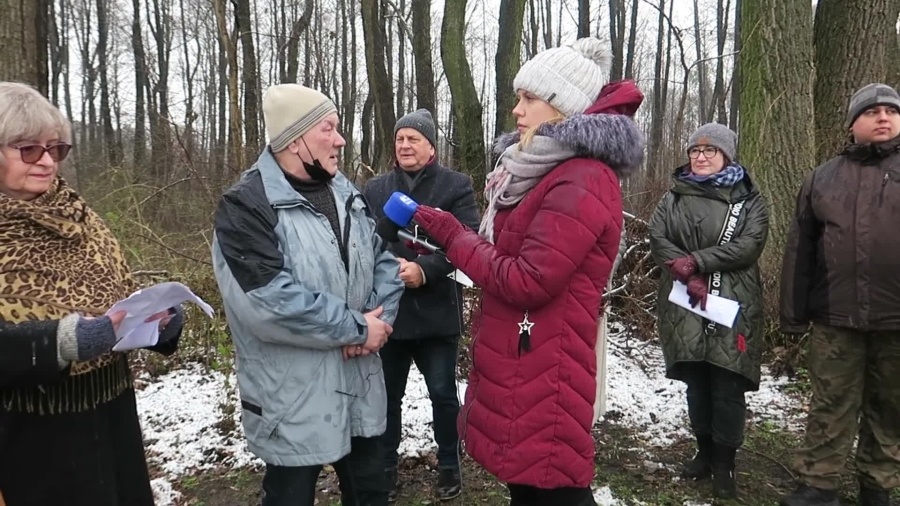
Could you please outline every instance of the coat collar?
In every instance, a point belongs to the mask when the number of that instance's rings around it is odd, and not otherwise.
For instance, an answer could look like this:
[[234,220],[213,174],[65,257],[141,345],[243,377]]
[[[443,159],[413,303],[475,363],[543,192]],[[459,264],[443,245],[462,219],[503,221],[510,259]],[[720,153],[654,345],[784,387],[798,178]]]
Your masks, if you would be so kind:
[[[250,170],[259,170],[268,202],[274,207],[289,207],[309,202],[292,187],[286,178],[282,169],[277,162],[269,147],[267,145],[263,150],[254,166]],[[336,175],[328,184],[340,202],[344,202],[358,192],[342,172],[338,171]]]

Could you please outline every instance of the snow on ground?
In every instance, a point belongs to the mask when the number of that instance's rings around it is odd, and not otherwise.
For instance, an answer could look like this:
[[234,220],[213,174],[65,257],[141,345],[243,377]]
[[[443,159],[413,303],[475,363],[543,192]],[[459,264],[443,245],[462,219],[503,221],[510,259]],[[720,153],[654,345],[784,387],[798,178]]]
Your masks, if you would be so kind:
[[[684,383],[666,379],[661,349],[655,344],[636,341],[627,342],[624,333],[611,333],[607,361],[608,371],[607,390],[608,396],[607,409],[614,423],[639,429],[639,434],[649,445],[660,447],[669,445],[678,440],[691,437],[688,422]],[[765,421],[790,430],[802,430],[803,413],[795,396],[785,393],[784,388],[791,382],[787,377],[772,378],[764,368],[759,391],[746,394],[751,423]]]
[[[225,416],[223,405],[239,406],[234,377],[192,365],[155,379],[139,378],[138,406],[150,462],[164,473],[152,481],[158,506],[174,505],[179,493],[171,487],[179,478],[195,471],[221,466],[236,467],[260,466],[261,462],[248,452],[240,426],[240,408]],[[666,446],[679,439],[689,437],[684,385],[665,378],[662,356],[658,346],[635,341],[628,342],[624,333],[611,332],[608,359],[608,412],[612,423],[634,427],[649,446]],[[435,449],[431,433],[432,414],[426,386],[420,373],[412,367],[403,404],[403,433],[400,454],[409,457],[420,456]],[[766,421],[791,430],[800,429],[803,415],[798,398],[783,391],[789,380],[764,375],[760,391],[748,394],[748,404],[753,422]],[[599,506],[624,506],[606,486],[599,486],[594,492]],[[459,397],[463,398],[465,385],[460,384]]]

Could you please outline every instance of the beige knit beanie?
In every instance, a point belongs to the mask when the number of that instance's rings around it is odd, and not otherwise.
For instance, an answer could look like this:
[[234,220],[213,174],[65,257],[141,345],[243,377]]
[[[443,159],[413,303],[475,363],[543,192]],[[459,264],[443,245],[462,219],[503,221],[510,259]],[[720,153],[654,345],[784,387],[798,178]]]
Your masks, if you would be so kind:
[[292,142],[307,132],[327,115],[337,111],[335,104],[327,96],[316,90],[297,84],[290,83],[271,86],[265,93],[262,104],[269,144],[273,152],[278,152],[284,149]]
[[582,113],[596,100],[603,86],[607,83],[610,70],[612,55],[604,43],[593,37],[580,39],[568,46],[548,49],[539,53],[521,67],[514,80],[514,90],[526,90],[553,106],[566,116]]

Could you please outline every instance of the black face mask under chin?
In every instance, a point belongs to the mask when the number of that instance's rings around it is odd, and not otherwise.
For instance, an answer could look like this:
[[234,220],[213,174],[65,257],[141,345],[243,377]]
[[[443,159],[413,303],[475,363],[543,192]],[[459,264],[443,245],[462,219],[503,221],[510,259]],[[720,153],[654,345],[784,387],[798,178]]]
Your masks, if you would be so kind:
[[319,160],[315,159],[312,164],[303,161],[304,168],[312,180],[318,182],[327,182],[333,179],[336,175],[329,172],[324,168]]
[[308,163],[301,158],[301,160],[307,173],[314,182],[327,182],[331,180],[336,176],[325,169],[317,158],[314,158],[308,145],[302,137],[300,138],[307,150],[313,160],[312,164]]

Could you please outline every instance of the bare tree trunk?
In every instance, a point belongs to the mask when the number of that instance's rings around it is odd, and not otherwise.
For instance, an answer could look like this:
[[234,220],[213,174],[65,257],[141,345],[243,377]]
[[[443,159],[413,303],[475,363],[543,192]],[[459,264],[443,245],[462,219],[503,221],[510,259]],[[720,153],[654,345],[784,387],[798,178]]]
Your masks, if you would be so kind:
[[146,60],[142,36],[142,27],[140,13],[140,0],[132,0],[133,11],[131,41],[132,49],[135,65],[135,87],[137,91],[135,98],[135,111],[133,153],[133,162],[136,174],[144,174],[141,169],[145,167],[147,138],[146,137],[146,128],[144,90],[150,88],[146,72]]
[[413,37],[412,42],[415,64],[417,107],[428,109],[437,122],[437,115],[435,81],[432,57],[431,24],[431,0],[412,0],[411,8],[412,12]]
[[312,19],[315,0],[306,0],[305,7],[302,14],[292,25],[290,35],[287,42],[287,63],[288,67],[286,79],[282,82],[296,83],[298,77],[300,36],[307,33]]
[[[217,84],[216,117],[215,129],[216,129],[215,159],[219,174],[219,181],[224,187],[229,181],[228,163],[231,161],[227,158],[228,118],[228,108],[226,104],[230,103],[230,98],[227,75],[228,75],[228,52],[225,46],[225,41],[217,34],[215,38],[217,50],[217,62],[213,69]],[[216,15],[217,22],[218,26],[218,15]]]
[[741,57],[742,45],[742,0],[735,0],[734,42],[734,49],[735,53],[734,68],[732,74],[731,109],[731,114],[729,120],[729,126],[731,130],[739,133],[740,123],[740,110],[741,92],[742,88],[741,83],[741,73],[742,61]]
[[486,172],[485,168],[486,158],[482,117],[482,107],[475,87],[465,49],[465,16],[467,0],[445,2],[441,36],[441,56],[453,100],[456,124],[459,130],[458,156],[459,169],[472,177],[477,191],[483,188]]
[[710,121],[711,117],[709,113],[708,90],[706,63],[703,61],[704,57],[702,49],[703,43],[703,39],[700,24],[699,9],[698,0],[693,0],[694,16],[695,46],[697,63],[698,85],[699,109],[700,123],[706,123]]
[[[355,111],[355,105],[351,94],[349,65],[343,64],[341,68],[341,131],[345,138],[347,143],[342,160],[344,173],[349,176],[353,161],[351,154],[355,152],[354,138],[352,128],[347,126],[352,124]],[[340,13],[341,25],[340,29],[341,47],[341,62],[347,62],[356,55],[350,50],[349,43],[350,43],[348,25],[352,20],[348,14],[348,4],[352,4],[354,0],[339,0],[338,6]]]
[[511,113],[517,99],[513,91],[513,80],[521,65],[521,45],[520,41],[523,29],[525,6],[525,0],[502,0],[500,5],[498,43],[496,52],[495,65],[496,78],[495,89],[496,107],[495,136],[511,130],[515,127],[515,120]]
[[893,0],[819,0],[816,11],[814,33],[816,64],[815,97],[815,115],[817,150],[817,160],[822,162],[836,155],[848,139],[846,120],[846,113],[852,93],[861,86],[874,82],[883,82],[893,71],[893,60],[897,60],[897,54],[890,51],[894,47],[891,43],[897,36],[896,25],[900,8],[900,2]]
[[405,37],[402,28],[403,18],[406,8],[406,0],[399,0],[399,12],[396,13],[397,21],[397,47],[396,52],[398,56],[397,88],[396,97],[396,119],[401,117],[406,113],[405,109],[404,100],[406,92],[406,50]]
[[590,28],[591,20],[590,12],[591,4],[590,0],[578,0],[578,25],[577,38],[583,38],[591,36]]
[[202,60],[202,53],[198,52],[198,62],[192,64],[189,48],[189,39],[186,20],[184,0],[179,0],[179,7],[182,14],[181,19],[181,23],[183,58],[183,64],[185,73],[184,77],[185,99],[185,115],[183,136],[184,140],[183,143],[185,154],[190,161],[194,156],[194,123],[197,117],[194,107],[194,79],[199,65],[199,61]]
[[609,0],[610,30],[610,35],[611,47],[613,54],[613,59],[610,78],[612,80],[621,80],[624,74],[624,50],[625,28],[625,20],[623,0]]
[[233,3],[235,7],[235,20],[242,51],[242,77],[244,130],[245,134],[244,141],[245,150],[248,154],[257,153],[260,148],[260,117],[259,112],[260,94],[259,71],[254,43],[251,13],[250,0],[235,0]]
[[[60,26],[61,20],[65,19],[66,2],[61,2],[59,8],[60,14],[58,17],[54,2],[50,2],[50,14],[48,18],[48,40],[50,64],[50,100],[56,105],[60,106],[60,79],[66,56],[63,55],[63,50],[65,43],[66,37],[61,36]],[[63,33],[67,28],[63,24]]]
[[743,31],[741,119],[742,138],[739,157],[756,175],[756,180],[770,200],[770,234],[763,264],[771,274],[777,270],[793,213],[796,193],[805,175],[814,164],[814,123],[812,94],[814,73],[812,52],[811,5],[807,0],[755,0],[743,3],[743,18],[752,29]]
[[639,0],[632,0],[631,22],[630,26],[628,48],[626,58],[626,63],[625,67],[624,78],[629,79],[634,79],[634,67],[638,20],[639,7]]
[[653,107],[651,116],[649,166],[653,173],[657,172],[661,163],[661,151],[664,125],[665,121],[665,96],[668,90],[668,83],[664,81],[663,71],[664,53],[664,42],[666,34],[665,13],[665,0],[660,0],[657,28],[657,40],[655,58],[655,64],[653,88]]
[[374,162],[372,155],[373,134],[375,98],[373,93],[369,93],[363,105],[361,121],[362,130],[361,149],[360,147],[362,163],[366,165],[372,166]]
[[387,166],[391,157],[393,143],[392,134],[396,118],[393,111],[393,87],[387,73],[385,54],[385,37],[382,29],[383,23],[379,1],[372,0],[362,2],[362,15],[366,52],[367,70],[369,81],[369,93],[374,95],[374,109],[376,132],[374,147],[373,163],[377,167]]
[[722,124],[727,124],[726,99],[726,94],[724,74],[724,66],[723,57],[728,28],[727,13],[730,6],[730,0],[727,5],[723,5],[723,0],[717,0],[717,52],[715,86],[713,91],[714,103],[716,109],[717,121]]
[[163,184],[168,178],[172,166],[170,153],[171,139],[168,87],[171,49],[170,0],[152,0],[153,11],[149,12],[150,4],[147,5],[150,32],[154,39],[156,47],[157,78],[152,90],[153,99],[150,107],[151,125],[150,135],[151,139],[151,166],[158,184]]
[[545,0],[542,11],[544,15],[544,35],[545,49],[553,48],[553,24],[552,17],[553,9],[551,0]]
[[529,0],[529,9],[530,33],[529,44],[527,44],[528,50],[526,54],[526,59],[529,59],[538,53],[539,25],[539,15],[535,3],[536,0]]
[[[78,43],[83,77],[82,92],[82,128],[85,133],[86,140],[82,138],[82,146],[91,151],[97,144],[96,91],[97,70],[95,65],[96,53],[90,49],[94,47],[92,36],[94,29],[92,22],[94,18],[92,13],[93,7],[92,3],[86,0],[82,0],[79,5],[80,9],[77,15],[77,31],[76,36]],[[82,169],[86,172],[90,172],[90,164],[82,164]]]
[[219,39],[227,56],[229,112],[229,129],[228,164],[234,172],[242,171],[245,167],[243,146],[241,136],[242,117],[239,102],[239,86],[237,52],[235,40],[229,33],[226,26],[226,7],[225,0],[214,0],[215,14]]
[[114,167],[120,167],[122,161],[121,150],[116,140],[115,131],[112,119],[110,104],[110,94],[108,74],[109,70],[108,57],[108,41],[109,29],[107,13],[107,0],[96,0],[98,41],[96,50],[98,55],[99,63],[100,95],[100,112],[104,142],[104,149],[106,156],[106,163]]
[[48,57],[49,53],[46,21],[49,12],[50,0],[3,0],[0,18],[0,45],[3,49],[3,56],[0,62],[0,80],[25,82],[35,87],[47,97],[49,89],[48,70]]

